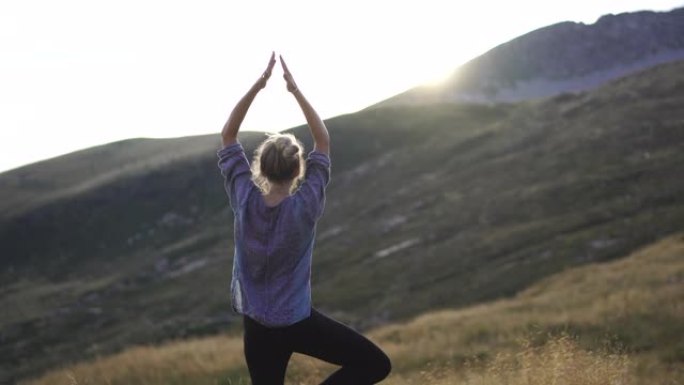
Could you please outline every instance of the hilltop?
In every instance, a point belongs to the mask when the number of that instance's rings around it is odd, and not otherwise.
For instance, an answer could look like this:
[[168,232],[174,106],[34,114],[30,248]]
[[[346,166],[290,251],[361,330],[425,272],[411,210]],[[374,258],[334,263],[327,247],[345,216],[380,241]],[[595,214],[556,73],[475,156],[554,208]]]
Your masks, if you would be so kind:
[[646,11],[603,16],[593,24],[563,22],[544,27],[528,33],[500,45],[461,66],[440,86],[417,87],[379,103],[371,108],[379,106],[452,102],[468,102],[489,103],[518,101],[552,96],[566,92],[574,92],[592,89],[611,80],[663,63],[684,59],[684,7],[667,12]]

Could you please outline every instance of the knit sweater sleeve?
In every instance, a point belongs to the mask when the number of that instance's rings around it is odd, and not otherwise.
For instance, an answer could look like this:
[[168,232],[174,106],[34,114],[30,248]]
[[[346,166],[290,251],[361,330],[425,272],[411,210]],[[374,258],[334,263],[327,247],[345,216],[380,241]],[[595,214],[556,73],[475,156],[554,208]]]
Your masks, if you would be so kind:
[[224,178],[224,187],[229,199],[232,210],[237,210],[244,202],[253,183],[251,180],[251,170],[243,148],[241,144],[238,142],[227,146],[216,152],[219,159],[218,166]]
[[330,179],[330,167],[331,163],[328,155],[318,151],[312,151],[308,156],[306,162],[306,171],[304,180],[297,193],[300,194],[305,211],[311,220],[316,221],[322,216],[325,204],[325,191]]

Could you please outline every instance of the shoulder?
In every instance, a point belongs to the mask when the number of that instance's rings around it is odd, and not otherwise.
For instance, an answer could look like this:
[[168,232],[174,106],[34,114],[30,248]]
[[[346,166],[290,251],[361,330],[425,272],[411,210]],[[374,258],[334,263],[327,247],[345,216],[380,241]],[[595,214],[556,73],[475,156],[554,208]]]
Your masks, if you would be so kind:
[[240,142],[235,142],[226,145],[217,151],[217,155],[219,158],[223,158],[228,157],[234,155],[240,154],[240,153],[244,154],[244,149]]
[[329,154],[326,153],[318,150],[313,150],[308,154],[307,159],[308,162],[319,163],[326,166],[327,167],[329,167],[331,162]]

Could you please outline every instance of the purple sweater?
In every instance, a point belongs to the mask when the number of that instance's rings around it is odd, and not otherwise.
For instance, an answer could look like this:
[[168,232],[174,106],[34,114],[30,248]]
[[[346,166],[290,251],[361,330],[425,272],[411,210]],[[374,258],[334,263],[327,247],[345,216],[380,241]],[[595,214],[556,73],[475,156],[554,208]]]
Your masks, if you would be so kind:
[[311,302],[311,265],[316,223],[323,213],[325,201],[325,189],[330,179],[330,159],[326,154],[313,150],[306,159],[306,171],[303,183],[295,193],[273,207],[267,206],[260,191],[252,181],[250,167],[240,142],[227,146],[217,152],[219,159],[218,165],[225,180],[224,184],[234,216],[234,232],[235,246],[231,285],[231,301],[234,312],[246,315],[264,325],[270,327],[288,326],[310,316]]

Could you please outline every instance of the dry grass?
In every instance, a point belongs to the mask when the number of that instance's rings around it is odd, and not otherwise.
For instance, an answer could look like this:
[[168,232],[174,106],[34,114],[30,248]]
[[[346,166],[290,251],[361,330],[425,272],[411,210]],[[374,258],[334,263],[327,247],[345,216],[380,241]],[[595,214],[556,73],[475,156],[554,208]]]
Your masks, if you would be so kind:
[[428,366],[417,374],[388,382],[395,385],[413,384],[417,383],[435,385],[457,384],[470,385],[627,385],[634,383],[630,359],[627,355],[587,351],[579,347],[573,339],[566,335],[552,340],[546,344],[538,347],[533,346],[529,341],[525,341],[516,352],[498,354],[494,359],[483,362],[477,359],[469,360],[461,368],[435,367]]
[[[587,351],[579,347],[573,339],[564,335],[536,348],[531,341],[525,340],[515,352],[497,354],[493,360],[479,360],[475,358],[456,366],[436,366],[429,363],[420,370],[390,377],[386,383],[392,385],[416,384],[443,385],[457,383],[467,385],[595,385],[629,385],[635,382],[630,360],[627,355]],[[182,342],[161,348],[134,348],[122,354],[87,364],[80,364],[44,377],[37,383],[78,385],[95,384],[171,384],[178,383],[207,384],[250,384],[246,373],[240,373],[233,379],[222,375],[228,367],[239,367],[241,350],[238,339],[221,337],[212,339]],[[335,368],[304,356],[295,355],[288,371],[288,382],[295,384],[317,384]]]
[[[392,384],[526,384],[678,384],[684,381],[684,359],[680,333],[684,324],[684,237],[677,235],[652,245],[616,262],[580,267],[546,279],[513,298],[460,310],[448,310],[430,313],[403,324],[394,324],[373,331],[368,335],[385,350],[393,360],[393,373],[385,383]],[[240,338],[222,336],[172,343],[157,347],[133,348],[119,354],[52,372],[30,383],[35,385],[84,384],[249,384],[242,353],[242,342]],[[295,355],[288,369],[288,384],[307,384],[320,382],[334,367],[304,356]]]
[[[544,280],[510,300],[504,300],[455,311],[450,310],[430,313],[404,324],[387,326],[378,330],[373,334],[389,352],[398,368],[420,368],[429,362],[440,364],[463,361],[471,357],[484,357],[491,359],[498,353],[515,351],[518,340],[532,336],[537,344],[566,333],[576,336],[579,344],[586,349],[597,349],[607,345],[619,350],[616,342],[621,342],[630,354],[646,359],[653,355],[657,356],[654,362],[678,349],[678,339],[669,334],[678,332],[684,322],[684,242],[680,234],[638,251],[627,258],[612,263],[591,265],[573,269]],[[645,376],[658,372],[656,367],[642,370]]]
[[211,377],[218,376],[230,368],[236,368],[242,366],[242,342],[238,339],[221,336],[219,337],[175,342],[156,347],[135,347],[110,357],[99,358],[92,362],[81,363],[69,368],[50,373],[35,383],[44,384],[67,384],[71,385],[110,384],[160,384],[179,383],[199,377]]

